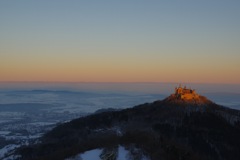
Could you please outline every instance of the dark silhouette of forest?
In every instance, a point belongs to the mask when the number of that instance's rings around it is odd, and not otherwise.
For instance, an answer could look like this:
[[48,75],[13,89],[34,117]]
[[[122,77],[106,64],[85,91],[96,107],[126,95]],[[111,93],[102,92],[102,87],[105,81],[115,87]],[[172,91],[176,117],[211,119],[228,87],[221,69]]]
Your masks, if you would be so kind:
[[112,148],[121,145],[125,147],[134,145],[135,147],[140,148],[143,153],[153,160],[165,159],[166,160],[174,160],[178,159],[185,160],[217,160],[221,159],[226,160],[240,160],[240,111],[227,108],[216,104],[201,96],[202,102],[196,103],[179,100],[169,97],[164,100],[144,104],[127,109],[115,111],[100,112],[92,115],[73,120],[72,121],[58,126],[46,134],[40,139],[41,143],[34,145],[21,147],[17,152],[22,155],[22,159],[26,160],[34,159],[39,160],[64,159],[88,150],[99,148]]

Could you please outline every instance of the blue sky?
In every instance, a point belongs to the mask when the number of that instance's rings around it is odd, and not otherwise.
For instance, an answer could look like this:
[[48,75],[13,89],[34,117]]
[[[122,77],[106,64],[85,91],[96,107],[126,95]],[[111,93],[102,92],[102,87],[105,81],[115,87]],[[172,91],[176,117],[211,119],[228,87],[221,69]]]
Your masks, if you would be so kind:
[[208,1],[204,0],[162,1],[146,1],[140,0],[124,1],[78,1],[74,0],[70,1],[54,0],[29,1],[25,0],[19,1],[6,1],[0,1],[0,68],[1,81],[111,81],[130,82],[134,81],[175,82],[184,81],[195,82],[240,83],[240,63],[240,1],[234,0],[214,0]]

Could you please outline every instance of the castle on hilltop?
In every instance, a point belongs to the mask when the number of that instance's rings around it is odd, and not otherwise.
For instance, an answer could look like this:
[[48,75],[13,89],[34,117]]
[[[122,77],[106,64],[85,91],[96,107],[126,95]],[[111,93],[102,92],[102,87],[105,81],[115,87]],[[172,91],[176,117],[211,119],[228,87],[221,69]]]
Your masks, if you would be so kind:
[[188,100],[195,99],[199,98],[199,96],[194,89],[190,89],[186,88],[186,85],[185,87],[181,87],[181,85],[178,86],[180,87],[176,87],[175,90],[175,95],[177,99],[183,99]]

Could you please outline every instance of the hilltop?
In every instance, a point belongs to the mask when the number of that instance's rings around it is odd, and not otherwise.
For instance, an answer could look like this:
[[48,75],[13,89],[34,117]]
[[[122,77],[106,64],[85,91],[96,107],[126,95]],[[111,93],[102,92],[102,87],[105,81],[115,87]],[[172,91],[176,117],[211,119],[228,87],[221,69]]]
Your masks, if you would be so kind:
[[203,105],[207,105],[213,103],[205,97],[198,94],[197,93],[194,89],[189,89],[185,86],[186,87],[181,87],[181,85],[178,85],[180,86],[175,88],[175,93],[172,94],[163,101],[165,101],[169,103],[175,104],[194,105],[199,105],[199,106]]
[[[135,148],[143,154],[151,160],[167,159],[165,160],[179,159],[194,160],[227,159],[236,160],[240,159],[240,137],[240,111],[224,107],[216,104],[209,100],[205,97],[197,94],[195,90],[179,87],[174,90],[176,91],[165,99],[136,106],[135,107],[122,110],[102,112],[92,115],[76,119],[64,124],[58,126],[46,134],[40,139],[41,143],[31,146],[25,146],[17,152],[22,155],[22,159],[26,160],[31,159],[42,160],[59,159],[57,160],[65,159],[83,152],[97,148],[113,149],[120,145],[132,150]],[[111,158],[114,160],[114,156]]]

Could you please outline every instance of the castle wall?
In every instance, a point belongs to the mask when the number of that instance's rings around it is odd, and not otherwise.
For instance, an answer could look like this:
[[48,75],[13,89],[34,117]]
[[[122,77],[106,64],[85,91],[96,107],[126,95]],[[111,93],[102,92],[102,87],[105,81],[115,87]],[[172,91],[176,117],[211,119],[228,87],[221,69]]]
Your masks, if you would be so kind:
[[183,88],[181,87],[177,87],[179,88],[175,88],[175,94],[178,98],[190,100],[190,99],[199,98],[199,96],[200,95],[196,94],[195,90]]
[[192,99],[200,97],[199,96],[195,94],[183,94],[182,96],[181,94],[181,99],[188,99],[186,100]]

